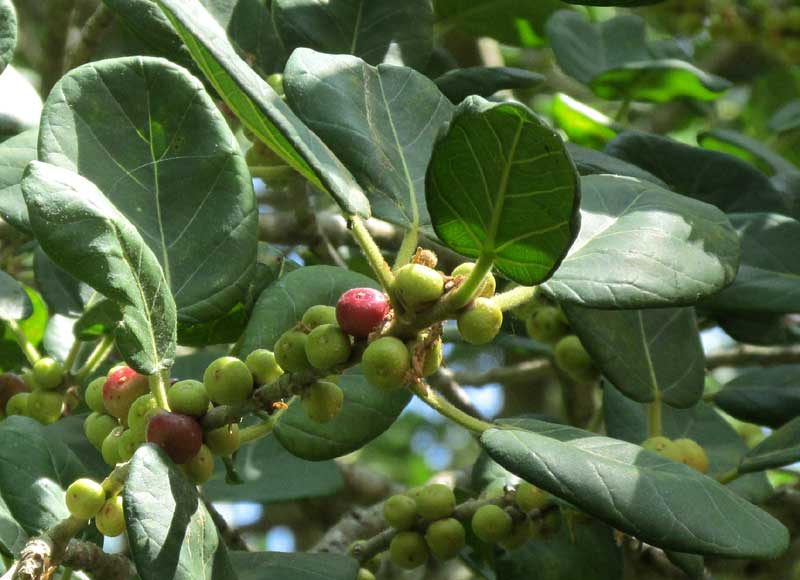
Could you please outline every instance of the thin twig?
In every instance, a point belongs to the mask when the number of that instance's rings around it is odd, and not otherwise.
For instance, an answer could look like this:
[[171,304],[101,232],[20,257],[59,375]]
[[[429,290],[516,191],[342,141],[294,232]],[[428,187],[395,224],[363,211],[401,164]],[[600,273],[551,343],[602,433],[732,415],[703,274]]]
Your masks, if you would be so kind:
[[711,369],[729,366],[773,366],[778,365],[800,363],[800,345],[780,346],[768,346],[740,345],[735,347],[713,352],[706,356],[706,368]]
[[485,420],[485,417],[475,406],[469,396],[455,378],[454,372],[445,367],[440,367],[429,379],[431,385],[435,388],[449,401],[455,406],[461,410],[481,420]]

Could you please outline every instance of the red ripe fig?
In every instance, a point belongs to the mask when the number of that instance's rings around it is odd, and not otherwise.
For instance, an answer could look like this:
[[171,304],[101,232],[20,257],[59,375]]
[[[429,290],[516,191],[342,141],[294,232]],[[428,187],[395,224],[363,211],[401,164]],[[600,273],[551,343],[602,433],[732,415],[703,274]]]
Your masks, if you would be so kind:
[[146,439],[148,443],[153,443],[161,447],[176,464],[184,464],[193,458],[199,451],[202,444],[203,434],[199,423],[192,417],[175,413],[164,412],[153,416],[148,423]]
[[17,393],[26,392],[30,390],[20,376],[10,372],[0,374],[0,411],[4,411],[8,400]]
[[138,373],[129,367],[123,366],[110,373],[103,387],[103,401],[107,411],[112,415],[125,421],[130,407],[137,398],[149,392],[148,378]]
[[388,299],[382,291],[370,288],[357,288],[346,291],[339,299],[336,308],[336,316],[338,324],[346,333],[356,337],[367,337],[383,320],[387,314],[390,307]]

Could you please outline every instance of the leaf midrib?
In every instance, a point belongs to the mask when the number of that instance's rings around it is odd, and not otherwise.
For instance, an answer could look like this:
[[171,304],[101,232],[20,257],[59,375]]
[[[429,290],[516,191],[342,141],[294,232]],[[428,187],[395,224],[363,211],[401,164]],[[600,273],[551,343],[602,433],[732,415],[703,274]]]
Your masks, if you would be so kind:
[[[496,237],[504,207],[505,197],[512,165],[512,161],[516,153],[516,151],[525,121],[521,117],[517,117],[518,122],[515,134],[507,155],[504,153],[506,164],[505,162],[496,194],[496,200],[493,209],[486,241],[482,253],[483,255],[493,256],[495,252]],[[491,125],[488,117],[485,121]]]

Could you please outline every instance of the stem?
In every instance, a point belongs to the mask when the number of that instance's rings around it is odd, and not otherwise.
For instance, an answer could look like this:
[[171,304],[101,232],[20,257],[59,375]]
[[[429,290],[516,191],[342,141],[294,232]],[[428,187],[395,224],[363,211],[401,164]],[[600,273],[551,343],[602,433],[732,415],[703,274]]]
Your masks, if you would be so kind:
[[14,559],[5,555],[5,554],[0,553],[4,567],[6,570],[10,570],[11,568],[14,564]]
[[730,483],[742,475],[738,472],[738,468],[734,468],[715,477],[718,482],[724,485]]
[[627,117],[631,102],[631,98],[627,97],[621,102],[621,104],[619,108],[614,117],[614,120],[619,123],[627,122]]
[[394,272],[411,261],[418,243],[418,230],[416,227],[412,227],[405,232],[403,239],[397,253],[393,267]]
[[586,429],[593,432],[598,432],[604,420],[604,411],[603,406],[601,403],[596,409]]
[[130,462],[126,462],[117,465],[101,484],[107,495],[107,496],[112,497],[118,495],[122,490],[129,474],[130,470]]
[[81,347],[81,341],[75,339],[70,349],[64,362],[64,368],[67,373],[71,373],[71,371]]
[[362,220],[359,216],[353,216],[350,221],[352,234],[358,244],[362,250],[384,289],[389,293],[394,281],[394,276],[389,266],[383,257],[379,248],[365,226]]
[[37,349],[28,339],[24,332],[15,320],[7,320],[6,322],[9,328],[11,329],[15,336],[16,340],[28,361],[32,365],[41,358],[41,356]]
[[64,567],[61,576],[61,580],[71,580],[73,575],[73,571],[72,568],[68,567]]
[[239,432],[240,444],[243,444],[260,439],[271,433],[275,425],[275,422],[271,417],[258,423],[240,430]]
[[279,165],[277,166],[250,166],[249,170],[252,177],[261,179],[268,184],[271,180],[291,177],[295,173],[294,169],[287,165]]
[[537,286],[518,286],[510,290],[496,295],[491,299],[501,310],[506,311],[517,307],[528,302],[534,298],[537,291]]
[[421,381],[420,382],[412,383],[409,387],[419,398],[429,406],[444,416],[467,429],[476,433],[482,433],[488,430],[496,427],[492,424],[471,416],[457,408],[445,399],[439,397],[437,393],[425,383]]
[[108,356],[112,349],[114,344],[113,336],[107,335],[97,344],[84,365],[75,375],[76,382],[80,384],[98,368]]
[[480,287],[487,273],[491,270],[494,260],[492,256],[487,254],[482,254],[476,263],[469,275],[455,291],[447,298],[448,306],[454,310],[459,310],[469,303],[474,298]]
[[651,437],[662,436],[662,406],[660,394],[657,394],[653,402],[648,404],[648,436]]
[[160,371],[148,376],[150,389],[154,396],[159,407],[167,411],[170,411],[166,390],[166,386],[165,371]]

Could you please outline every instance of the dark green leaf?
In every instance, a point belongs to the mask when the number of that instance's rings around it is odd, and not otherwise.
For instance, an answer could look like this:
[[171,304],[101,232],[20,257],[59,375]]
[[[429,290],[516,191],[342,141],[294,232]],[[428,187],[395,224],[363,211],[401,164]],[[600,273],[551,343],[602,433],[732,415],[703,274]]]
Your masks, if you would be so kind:
[[[664,435],[672,439],[691,438],[703,446],[709,458],[709,475],[716,476],[728,473],[738,465],[742,458],[748,451],[747,445],[731,424],[709,405],[700,402],[690,409],[677,409],[667,406],[662,407],[662,430]],[[648,437],[647,414],[646,407],[624,396],[612,385],[605,383],[603,400],[606,428],[609,435],[634,444],[640,444]],[[741,496],[755,503],[762,502],[772,495],[772,488],[762,473],[738,479],[727,486]]]
[[369,216],[369,202],[350,174],[319,138],[304,125],[269,85],[250,68],[235,52],[225,37],[224,32],[197,0],[158,0],[200,67],[230,108],[254,134],[289,164],[315,185],[331,194],[345,213]]
[[753,313],[742,311],[735,312],[716,312],[712,315],[724,332],[736,341],[759,345],[789,344],[800,340],[800,327],[794,321],[787,319],[783,314]]
[[561,0],[570,4],[590,6],[609,6],[632,7],[650,5],[666,1],[664,0]]
[[42,343],[47,354],[55,359],[64,362],[75,340],[73,333],[73,326],[75,322],[75,318],[66,316],[59,314],[55,314],[48,320]]
[[691,580],[703,580],[706,578],[704,562],[704,558],[700,555],[670,551],[665,551],[666,556],[670,562],[686,574]]
[[657,177],[635,165],[598,151],[567,142],[566,147],[578,170],[582,176],[604,174],[616,175],[626,177],[632,177],[641,181],[653,183],[668,190],[667,184]]
[[214,501],[240,501],[261,502],[266,504],[332,495],[342,487],[343,479],[338,467],[333,461],[311,462],[291,455],[274,437],[270,436],[242,448],[236,456],[237,471],[245,483],[237,485],[227,484],[223,473],[219,473],[202,487],[207,497]]
[[231,580],[237,577],[234,571],[223,542],[208,512],[199,497],[194,486],[188,482],[183,474],[159,448],[148,444],[139,448],[132,460],[123,498],[130,551],[138,573],[142,580]]
[[620,134],[605,148],[608,154],[634,164],[664,180],[674,191],[717,206],[727,212],[773,211],[788,214],[790,206],[782,194],[775,189],[765,175],[747,163],[731,155],[683,144],[668,138],[650,134],[630,131]]
[[287,63],[284,84],[288,101],[301,119],[318,134],[353,174],[366,193],[375,216],[411,229],[431,226],[425,200],[425,175],[435,140],[445,131],[454,109],[433,83],[423,75],[409,68],[386,65],[371,67],[356,57],[328,55],[301,48],[294,52]]
[[73,330],[75,336],[82,341],[93,341],[105,335],[112,333],[118,324],[122,319],[122,313],[117,304],[105,298],[104,297],[87,307],[83,313],[76,321]]
[[358,561],[347,556],[336,554],[290,553],[267,552],[231,552],[230,557],[240,580],[355,580],[359,567]]
[[705,358],[693,308],[673,308],[642,310],[598,310],[565,304],[564,308],[572,329],[579,337],[595,363],[616,387],[627,396],[639,402],[650,402],[657,398],[674,407],[685,408],[695,404],[702,395],[705,376]]
[[[48,319],[48,310],[40,294],[24,285],[24,291],[32,307],[32,314],[17,323],[21,332],[34,346],[38,346],[43,339]],[[0,340],[0,366],[5,370],[17,371],[24,366],[29,364],[18,343],[15,333],[5,324]]]
[[739,468],[739,473],[747,473],[777,468],[800,461],[800,417],[796,417],[773,432],[765,439],[745,455]]
[[631,178],[602,175],[582,177],[581,230],[567,257],[545,288],[559,300],[597,308],[638,308],[689,305],[722,289],[733,280],[738,266],[739,250],[736,234],[725,214],[713,206],[665,190],[655,185]]
[[729,217],[740,239],[741,247],[741,266],[732,284],[708,300],[705,305],[717,310],[782,313],[800,312],[800,286],[796,283],[800,272],[800,263],[796,258],[796,249],[800,243],[800,222],[782,215],[765,213],[734,214]]
[[[557,93],[553,98],[551,113],[556,126],[563,130],[569,139],[568,147],[572,145],[581,145],[591,148],[601,148],[616,135],[620,129],[618,124],[599,111],[563,93]],[[572,159],[578,164],[578,159]]]
[[520,89],[530,88],[541,84],[545,79],[543,75],[523,69],[506,67],[469,67],[451,70],[435,79],[436,84],[441,92],[454,104],[458,104],[469,96],[474,95],[489,97],[501,90]]
[[30,129],[0,143],[0,216],[16,228],[26,232],[30,231],[27,209],[23,200],[20,184],[24,170],[30,161],[36,159],[37,149],[38,129]]
[[257,209],[250,176],[233,134],[200,83],[184,70],[161,59],[134,57],[94,62],[70,71],[55,87],[45,105],[40,136],[39,159],[76,172],[93,182],[138,230],[160,262],[176,302],[180,321],[191,323],[207,321],[223,315],[241,299],[253,274],[257,245]]
[[736,131],[725,129],[713,129],[699,134],[697,138],[699,144],[705,148],[734,155],[754,165],[761,171],[770,175],[777,173],[797,171],[797,167],[789,161],[769,148],[759,141]]
[[746,372],[725,384],[722,390],[714,395],[714,402],[725,412],[741,420],[775,428],[779,427],[800,414],[800,365],[781,365]]
[[316,0],[273,0],[271,6],[273,22],[285,48],[290,54],[295,48],[304,47],[331,54],[343,55],[348,54],[358,56],[371,65],[386,63],[408,66],[420,70],[428,63],[433,46],[433,13],[430,0],[407,0],[398,3],[379,0],[341,0],[330,3],[321,3]]
[[15,279],[4,271],[0,270],[0,320],[18,320],[28,318],[33,312],[33,306],[22,285]]
[[87,476],[92,478],[99,482],[103,480],[109,473],[111,469],[104,461],[99,451],[89,442],[84,433],[83,424],[88,415],[82,414],[63,417],[53,424],[44,427],[44,432],[47,437],[61,441],[71,450],[85,467]]
[[158,261],[135,228],[92,183],[72,172],[34,160],[28,168],[23,183],[23,191],[30,215],[32,228],[43,249],[54,262],[118,304],[123,314],[123,322],[116,329],[117,346],[128,364],[144,374],[152,374],[170,365],[174,354],[176,330],[176,308]]
[[479,97],[470,97],[459,106],[447,135],[436,144],[426,178],[426,195],[434,229],[441,240],[452,249],[469,257],[488,256],[494,258],[496,269],[519,284],[534,285],[548,278],[559,264],[575,238],[578,228],[580,190],[577,172],[559,136],[525,106],[517,103],[492,103]]
[[773,115],[769,122],[769,130],[776,132],[781,132],[790,131],[794,129],[800,128],[800,99],[796,99],[786,104]]
[[787,548],[789,536],[785,527],[771,516],[718,483],[687,466],[646,451],[638,446],[570,427],[554,425],[533,420],[516,420],[503,429],[491,429],[481,434],[481,443],[494,459],[511,471],[622,531],[653,545],[671,550],[736,557],[769,558],[779,555]]
[[11,62],[16,47],[17,35],[17,27],[16,12],[13,5],[10,0],[0,0],[0,73],[2,73],[7,65]]
[[36,281],[41,293],[51,312],[69,315],[76,315],[81,313],[93,294],[93,290],[87,285],[76,279],[54,263],[44,252],[41,247],[37,247],[34,253],[34,270]]

